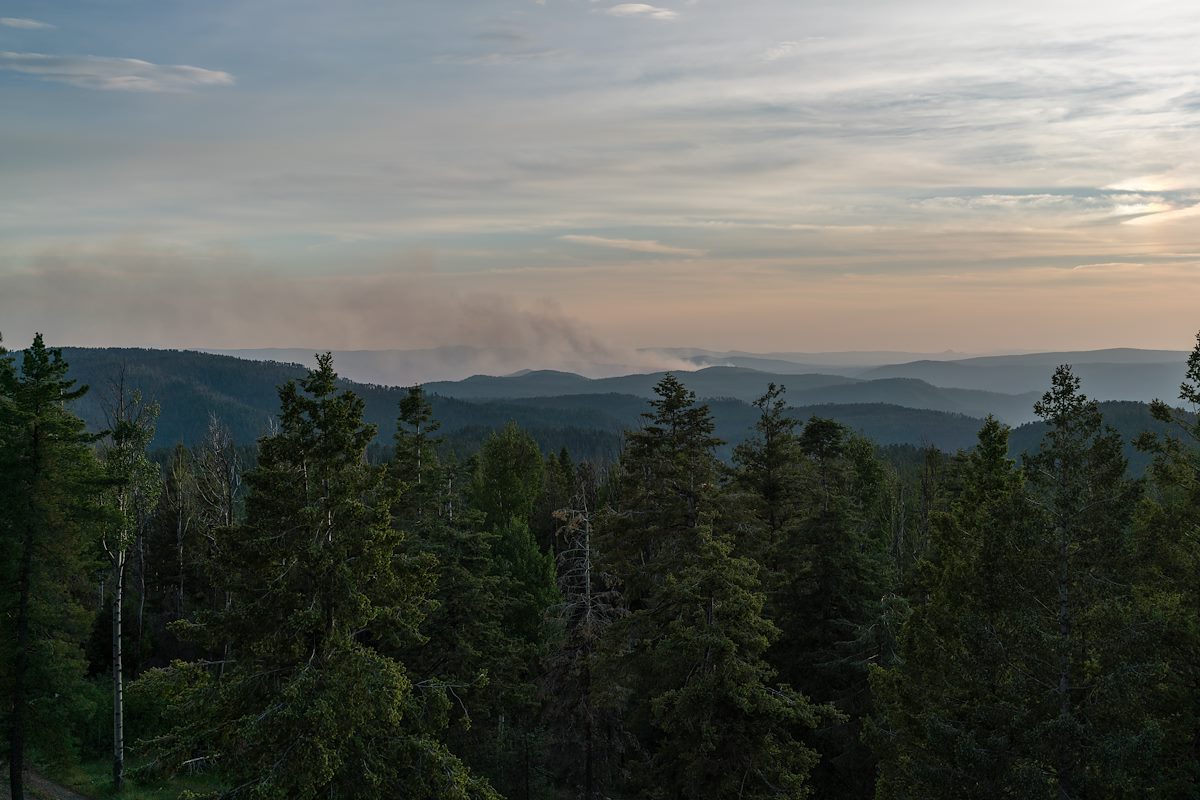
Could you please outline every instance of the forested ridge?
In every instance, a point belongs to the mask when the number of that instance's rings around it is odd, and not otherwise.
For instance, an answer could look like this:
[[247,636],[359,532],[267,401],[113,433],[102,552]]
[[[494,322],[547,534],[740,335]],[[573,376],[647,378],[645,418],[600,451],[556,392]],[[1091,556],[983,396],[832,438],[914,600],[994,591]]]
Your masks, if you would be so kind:
[[[150,448],[160,461],[176,445],[198,446],[208,438],[210,417],[215,416],[238,444],[249,446],[269,431],[278,407],[277,386],[307,374],[300,364],[250,360],[196,351],[131,348],[62,348],[71,378],[93,390],[73,401],[73,407],[91,431],[105,430],[107,419],[105,405],[119,375],[161,406]],[[424,387],[441,426],[442,450],[466,458],[477,451],[487,436],[513,421],[532,436],[545,453],[567,448],[576,459],[609,463],[620,454],[623,431],[636,427],[659,375],[635,375],[595,381],[571,374],[546,371],[503,378],[479,377]],[[773,375],[750,369],[713,368],[683,377],[689,387],[704,386],[708,394],[696,393],[709,407],[722,443],[715,451],[724,462],[752,430],[757,413],[751,402],[770,381],[788,385],[789,414],[801,421],[813,416],[834,419],[882,446],[933,447],[950,452],[972,447],[984,417],[937,409],[952,404],[943,389],[917,381],[857,381],[836,375]],[[352,390],[364,400],[364,419],[377,429],[370,457],[387,458],[396,426],[396,409],[406,389],[338,380],[339,388]],[[1163,424],[1153,419],[1147,403],[1111,400],[1099,404],[1106,422],[1121,431],[1133,473],[1141,475],[1151,460],[1132,445],[1143,430],[1167,431]],[[870,402],[796,400],[796,387],[822,391],[840,386],[873,389]],[[1012,455],[1034,451],[1045,428],[1033,421],[1013,428]],[[1020,419],[1031,415],[1033,399],[991,393],[1001,404],[981,406],[996,413],[1017,404]],[[1129,369],[1129,365],[1084,364],[1088,366]],[[1047,378],[1053,367],[1035,367]],[[1079,353],[1080,358],[1098,358],[1095,354]],[[1138,375],[1121,373],[1130,381]]]
[[[356,387],[338,379],[332,357],[321,355],[311,370],[276,364],[266,372],[275,413],[265,430],[244,425],[266,390],[186,410],[204,434],[163,449],[155,434],[173,399],[196,397],[116,363],[89,388],[73,379],[67,355],[37,339],[19,354],[0,351],[0,718],[13,797],[32,796],[22,770],[36,768],[91,793],[117,797],[706,800],[706,798],[1200,798],[1200,337],[1181,378],[1179,403],[1098,405],[1068,365],[1053,372],[1034,410],[1041,421],[1016,432],[994,418],[953,417],[976,428],[975,441],[950,452],[901,446],[897,452],[818,410],[793,408],[775,381],[752,404],[702,403],[676,374],[659,377],[637,420],[627,424],[631,398],[613,395],[605,447],[582,429],[547,418],[548,401],[511,400],[446,443],[439,413],[452,408],[467,415],[488,405],[442,403],[419,388]],[[543,436],[504,420],[512,409],[537,409]],[[718,417],[744,424],[736,440],[718,436]],[[1129,469],[1131,427],[1145,471]],[[580,439],[550,442],[547,429],[581,431]],[[367,401],[390,401],[386,424]]]

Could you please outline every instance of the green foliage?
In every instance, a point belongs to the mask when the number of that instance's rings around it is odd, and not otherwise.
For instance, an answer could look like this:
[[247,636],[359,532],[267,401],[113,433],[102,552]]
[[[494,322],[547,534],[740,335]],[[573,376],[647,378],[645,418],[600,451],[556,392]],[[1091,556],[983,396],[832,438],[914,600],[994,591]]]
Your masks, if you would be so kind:
[[218,764],[235,794],[261,798],[376,797],[412,796],[450,798],[491,796],[438,741],[437,728],[445,719],[444,697],[436,692],[424,698],[403,664],[384,653],[416,639],[433,583],[430,559],[409,554],[389,514],[395,498],[383,470],[365,464],[365,450],[375,431],[362,422],[362,401],[351,392],[339,392],[328,354],[303,381],[282,386],[279,432],[262,440],[258,467],[248,475],[247,517],[231,537],[222,567],[232,602],[228,609],[201,616],[192,633],[209,644],[229,642],[229,657],[222,676],[185,695],[180,714],[186,723],[158,743],[173,769],[194,758],[197,749]]
[[922,568],[921,601],[904,630],[901,665],[874,677],[886,710],[885,723],[875,734],[884,755],[879,798],[998,797],[1176,797],[1184,762],[1176,762],[1164,747],[1164,732],[1175,726],[1167,709],[1171,654],[1163,635],[1175,601],[1156,584],[1152,552],[1130,535],[1140,487],[1126,479],[1120,436],[1104,427],[1097,405],[1079,393],[1079,382],[1065,366],[1055,373],[1052,387],[1036,407],[1049,429],[1040,451],[1019,471],[1007,458],[1007,431],[991,420],[980,433],[980,444],[967,461],[960,493],[947,515],[937,517],[931,554]]
[[735,450],[732,482],[748,514],[743,525],[746,550],[766,565],[766,614],[781,630],[767,655],[782,679],[817,702],[833,704],[844,715],[809,735],[807,741],[823,755],[812,780],[818,796],[870,797],[875,757],[861,742],[861,723],[871,712],[867,664],[889,663],[892,657],[891,620],[897,605],[889,598],[894,581],[882,519],[886,471],[874,455],[872,446],[832,420],[813,418],[803,425],[787,416],[782,387],[772,385],[756,404],[761,414],[753,436]]
[[929,554],[920,569],[918,596],[922,597],[904,628],[900,663],[887,671],[877,667],[872,677],[886,720],[874,733],[874,743],[882,756],[878,794],[879,798],[942,798],[1047,797],[1051,787],[1042,764],[1030,755],[1031,700],[1040,690],[1028,672],[1027,651],[1036,644],[1028,628],[1025,587],[1030,578],[1032,552],[1036,546],[1035,510],[1026,492],[1022,473],[1008,457],[1008,429],[990,418],[979,433],[979,443],[966,460],[962,476],[963,485],[949,511],[935,515]]
[[512,423],[487,438],[476,456],[468,500],[479,516],[477,523],[489,542],[495,593],[485,601],[493,607],[486,612],[500,626],[489,647],[490,702],[476,721],[478,728],[469,745],[472,761],[507,795],[530,794],[541,781],[534,776],[535,763],[543,758],[541,742],[543,732],[538,717],[535,680],[554,631],[547,613],[558,601],[553,555],[539,546],[532,533],[533,518],[544,489],[544,461],[535,439]]
[[1042,603],[1055,611],[1030,616],[1025,628],[1042,633],[1041,647],[1034,651],[1045,666],[1030,669],[1053,687],[1054,708],[1044,708],[1038,732],[1044,759],[1053,765],[1056,784],[1066,795],[1116,796],[1123,790],[1149,789],[1158,778],[1152,766],[1160,737],[1146,707],[1162,670],[1157,653],[1158,625],[1141,617],[1134,600],[1138,590],[1131,580],[1139,572],[1129,530],[1140,487],[1125,478],[1126,470],[1119,433],[1104,426],[1097,404],[1079,393],[1079,381],[1066,366],[1056,370],[1051,388],[1035,408],[1050,427],[1039,453],[1028,460],[1030,489],[1045,518],[1040,553],[1054,584],[1041,593]]
[[98,800],[192,800],[196,798],[217,796],[223,788],[217,775],[203,771],[181,776],[167,777],[147,771],[142,764],[135,764],[130,777],[120,792],[114,791],[111,780],[111,763],[105,760],[86,760],[79,763],[54,768],[47,772],[46,776],[86,797]]
[[[791,409],[775,384],[754,404],[721,400],[705,406],[673,376],[664,378],[615,465],[583,464],[565,440],[593,455],[645,406],[638,397],[597,395],[471,403],[375,386],[349,393],[325,355],[310,374],[279,364],[254,377],[233,359],[205,376],[249,397],[282,375],[302,378],[279,389],[280,421],[255,454],[236,445],[241,423],[262,418],[253,400],[228,429],[189,399],[181,416],[155,370],[123,372],[99,447],[68,409],[93,408],[71,384],[63,358],[37,339],[20,366],[0,351],[0,722],[24,735],[36,764],[95,797],[496,797],[673,800],[717,798],[1158,798],[1199,797],[1200,681],[1200,338],[1180,390],[1183,409],[1091,403],[1065,367],[1037,407],[1044,421],[1013,431],[989,418],[971,450],[952,457],[928,447],[878,450],[853,429],[872,426],[894,443],[938,427],[941,442],[956,442],[970,419],[878,406]],[[106,688],[109,640],[119,620],[92,613],[126,583],[124,647],[131,653],[125,718],[133,741],[129,784],[116,796],[101,764],[79,761],[109,747],[115,694]],[[156,407],[125,387],[136,383],[166,402],[157,431],[206,428],[203,443],[149,457]],[[1147,481],[1131,482],[1125,456],[1135,428],[1149,469]],[[111,578],[96,597],[100,545],[107,546]],[[90,624],[96,651],[86,680],[81,648]],[[376,421],[393,442],[381,449]],[[174,353],[191,365],[209,357]]]
[[25,354],[19,376],[9,355],[0,347],[0,512],[0,656],[0,683],[4,700],[0,710],[9,745],[9,764],[26,764],[26,748],[34,749],[41,758],[60,762],[73,758],[78,744],[79,720],[89,714],[90,699],[84,689],[83,646],[92,617],[85,604],[92,592],[87,580],[94,565],[94,545],[98,524],[104,519],[96,503],[100,473],[83,422],[69,410],[69,403],[88,391],[67,378],[68,367],[58,350],[46,347],[40,333]]
[[643,428],[630,434],[621,464],[619,505],[605,517],[601,545],[606,564],[624,594],[625,614],[605,630],[603,694],[622,714],[636,750],[627,765],[627,787],[638,796],[656,798],[807,797],[807,776],[817,756],[794,738],[802,729],[814,727],[823,712],[787,686],[772,686],[774,673],[763,657],[777,630],[765,617],[755,562],[734,555],[732,535],[723,527],[712,421],[706,408],[672,375],[659,383]]

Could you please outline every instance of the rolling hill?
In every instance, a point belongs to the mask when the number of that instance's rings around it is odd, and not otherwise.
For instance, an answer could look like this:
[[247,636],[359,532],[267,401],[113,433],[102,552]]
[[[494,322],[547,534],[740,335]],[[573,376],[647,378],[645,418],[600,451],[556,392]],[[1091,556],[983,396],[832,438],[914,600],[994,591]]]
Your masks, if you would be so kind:
[[[1032,406],[1039,393],[1013,394],[939,387],[917,379],[883,379],[866,381],[842,376],[819,374],[784,375],[737,367],[709,367],[695,372],[679,373],[680,379],[702,399],[730,398],[752,403],[771,382],[788,387],[788,401],[796,405],[883,404],[948,412],[978,417],[992,414],[1013,425],[1033,419]],[[667,373],[657,373],[601,379],[589,379],[567,373],[541,371],[506,377],[476,376],[462,381],[426,384],[427,392],[464,399],[510,399],[560,395],[605,393],[652,397],[654,385]]]
[[[748,403],[772,380],[789,385],[793,414],[801,420],[814,416],[833,418],[882,445],[906,444],[952,451],[972,446],[985,413],[1028,419],[1036,392],[1024,395],[942,388],[914,379],[858,380],[819,374],[788,376],[720,366],[680,376],[708,400],[726,456],[750,433],[759,412]],[[94,388],[76,407],[93,431],[106,427],[105,403],[113,382],[123,369],[126,383],[161,405],[155,447],[168,447],[176,443],[195,444],[204,439],[210,415],[220,419],[240,442],[249,443],[266,432],[277,411],[277,386],[306,372],[299,364],[255,361],[191,351],[103,348],[64,348],[73,378]],[[490,432],[512,421],[529,430],[546,452],[566,446],[582,458],[613,459],[620,450],[622,432],[639,424],[658,374],[592,380],[569,373],[540,371],[504,378],[478,377],[454,383],[426,385],[450,448],[466,455]],[[365,399],[367,420],[379,427],[378,443],[385,445],[393,435],[398,403],[405,389],[342,381]],[[1141,402],[1103,402],[1101,406],[1107,420],[1129,440],[1143,430],[1162,430]],[[1035,449],[1044,429],[1038,422],[1018,426],[1013,433],[1014,453]],[[1128,447],[1126,452],[1140,471],[1149,460]]]

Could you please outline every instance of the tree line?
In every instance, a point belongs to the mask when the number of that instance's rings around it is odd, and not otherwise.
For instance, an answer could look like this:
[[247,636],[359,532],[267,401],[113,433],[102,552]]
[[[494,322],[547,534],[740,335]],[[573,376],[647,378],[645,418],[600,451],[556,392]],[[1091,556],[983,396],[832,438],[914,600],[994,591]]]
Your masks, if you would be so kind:
[[[304,378],[280,386],[278,421],[253,449],[242,446],[213,418],[205,444],[152,457],[156,406],[114,375],[105,432],[89,432],[71,408],[85,390],[67,378],[67,363],[38,336],[26,351],[0,354],[0,690],[12,797],[24,797],[23,770],[107,758],[117,792],[129,776],[208,773],[228,798],[643,798],[657,800],[804,798],[1179,798],[1200,796],[1200,422],[1164,402],[1151,410],[1175,435],[1145,434],[1137,444],[1154,459],[1146,478],[1130,478],[1121,442],[1065,365],[1035,409],[1048,428],[1039,450],[1019,462],[1009,457],[1008,428],[988,418],[973,449],[950,455],[931,450],[904,472],[889,466],[871,442],[827,418],[793,419],[782,386],[766,387],[753,434],[722,462],[711,413],[674,375],[665,377],[614,464],[576,463],[567,450],[547,455],[515,424],[488,435],[468,458],[442,446],[428,397],[416,386],[399,402],[396,436],[382,461],[360,397],[339,387],[329,354]],[[1200,407],[1200,336],[1180,388],[1183,405]]]

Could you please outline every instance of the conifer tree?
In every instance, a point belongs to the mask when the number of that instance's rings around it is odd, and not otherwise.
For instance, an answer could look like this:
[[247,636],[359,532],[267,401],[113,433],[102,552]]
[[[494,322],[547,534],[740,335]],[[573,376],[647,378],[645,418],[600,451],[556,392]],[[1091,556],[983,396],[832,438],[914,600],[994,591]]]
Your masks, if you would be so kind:
[[962,486],[948,511],[932,517],[930,550],[919,568],[919,601],[904,629],[900,661],[893,669],[876,668],[871,678],[884,717],[871,736],[882,754],[877,795],[881,800],[909,800],[945,798],[1051,797],[1043,766],[1033,754],[1029,734],[1037,718],[1032,700],[1040,689],[1030,675],[1027,657],[1038,645],[1030,626],[1030,580],[1040,570],[1030,558],[1037,546],[1037,516],[1025,489],[1024,474],[1008,456],[1008,428],[989,417],[962,469]]
[[1196,742],[1200,742],[1200,613],[1200,586],[1195,578],[1200,572],[1200,337],[1198,333],[1178,393],[1181,408],[1156,400],[1150,408],[1155,419],[1171,427],[1169,435],[1144,434],[1138,442],[1139,448],[1153,454],[1148,495],[1136,514],[1135,527],[1140,584],[1139,600],[1148,617],[1159,621],[1165,633],[1159,647],[1167,666],[1155,711],[1164,728],[1164,745],[1157,768],[1165,794],[1182,797],[1200,796],[1200,762],[1196,757]]
[[1038,453],[1027,459],[1023,478],[1007,461],[1005,433],[992,421],[984,429],[979,447],[964,470],[961,494],[948,516],[935,517],[933,550],[923,569],[927,595],[905,627],[902,665],[875,681],[888,713],[881,743],[885,754],[879,797],[900,799],[1015,796],[1067,800],[1072,798],[1175,797],[1163,773],[1164,733],[1173,727],[1163,712],[1162,690],[1169,673],[1160,612],[1154,606],[1152,584],[1130,529],[1139,488],[1127,478],[1120,437],[1104,427],[1098,407],[1079,392],[1079,383],[1068,367],[1060,367],[1036,409],[1049,427]]
[[430,595],[433,602],[421,626],[422,640],[404,650],[404,661],[413,673],[439,684],[454,699],[452,740],[463,741],[475,715],[488,713],[496,664],[502,663],[509,646],[502,622],[505,606],[492,548],[496,536],[484,528],[480,514],[466,510],[461,497],[463,480],[455,484],[453,467],[442,462],[437,451],[442,441],[435,434],[440,427],[421,388],[413,386],[401,402],[395,438],[395,457],[389,469],[401,488],[394,509],[394,525],[406,535],[408,547],[437,561],[433,568],[435,582]]
[[605,637],[605,695],[623,712],[638,752],[628,765],[628,787],[640,796],[677,799],[805,797],[808,793],[807,777],[817,755],[795,739],[802,730],[815,726],[823,711],[785,685],[773,685],[774,672],[763,658],[777,630],[764,616],[756,563],[733,553],[733,537],[722,526],[713,423],[708,410],[672,375],[659,382],[642,430],[631,433],[621,460],[620,505],[606,516],[602,545],[606,564],[624,593],[625,615],[608,627]]
[[1138,497],[1138,486],[1127,479],[1120,435],[1105,427],[1097,404],[1079,392],[1079,381],[1066,365],[1055,371],[1051,388],[1034,407],[1049,427],[1039,452],[1029,460],[1031,490],[1045,518],[1043,550],[1054,590],[1041,598],[1042,607],[1053,610],[1038,619],[1043,636],[1039,674],[1052,689],[1053,709],[1047,709],[1038,733],[1046,760],[1051,764],[1060,797],[1111,796],[1117,791],[1153,786],[1146,767],[1158,742],[1143,702],[1157,678],[1154,627],[1136,615],[1134,578],[1138,572],[1130,532],[1131,517]]
[[888,601],[892,580],[886,541],[878,515],[882,510],[884,475],[870,445],[831,420],[812,418],[802,427],[788,415],[782,387],[772,385],[756,403],[761,413],[752,437],[735,450],[733,480],[749,510],[747,549],[765,564],[766,614],[782,631],[767,656],[782,678],[816,702],[833,703],[844,715],[813,732],[807,740],[823,757],[812,778],[817,795],[869,798],[873,790],[874,758],[861,741],[862,720],[871,712],[867,665],[890,659],[889,625],[894,605]]
[[69,405],[88,390],[68,378],[68,367],[59,350],[46,347],[39,333],[23,357],[19,376],[11,356],[0,347],[0,517],[0,613],[7,622],[0,628],[0,678],[4,691],[3,716],[8,743],[9,790],[13,798],[23,798],[27,748],[39,745],[44,756],[61,757],[71,750],[72,713],[77,710],[85,665],[82,648],[91,618],[83,606],[100,509],[95,500],[101,484],[99,470],[90,446],[94,440]]
[[179,760],[194,759],[196,748],[218,763],[237,795],[265,798],[469,798],[494,796],[438,740],[447,709],[436,693],[423,695],[405,665],[387,654],[417,640],[434,581],[428,558],[412,555],[390,519],[396,493],[383,470],[367,465],[364,454],[376,431],[363,422],[363,401],[349,391],[338,392],[331,356],[325,353],[305,379],[282,386],[279,431],[261,440],[259,465],[247,475],[246,518],[230,536],[222,565],[232,602],[228,610],[201,617],[192,633],[211,642],[230,642],[229,662],[222,679],[200,681],[197,689],[186,693],[178,710],[190,722],[162,742]]
[[544,488],[544,461],[535,439],[512,423],[487,437],[476,457],[469,495],[472,507],[483,517],[479,523],[489,536],[497,594],[492,598],[500,613],[500,625],[504,636],[494,642],[488,669],[493,685],[489,693],[494,701],[475,741],[476,761],[504,794],[528,797],[535,791],[544,731],[537,717],[536,678],[551,643],[550,611],[558,601],[552,553],[542,550],[533,534],[533,517]]
[[[755,519],[753,540],[743,548],[745,553],[797,576],[802,571],[803,563],[780,564],[778,559],[793,554],[782,545],[805,510],[802,498],[806,467],[796,432],[801,423],[789,414],[784,396],[786,387],[770,383],[765,393],[753,403],[760,413],[753,432],[749,439],[736,447],[733,454],[733,485],[744,493],[750,511]],[[795,553],[802,560],[805,553]]]
[[619,727],[612,713],[598,704],[594,687],[598,647],[607,627],[620,615],[619,595],[612,587],[612,579],[597,564],[594,534],[598,488],[594,471],[584,463],[575,481],[575,493],[569,504],[555,511],[554,518],[560,525],[557,561],[558,587],[563,600],[557,610],[563,631],[557,650],[551,656],[541,682],[555,750],[564,755],[554,760],[556,778],[582,800],[597,800],[603,787],[611,783],[611,768]]

